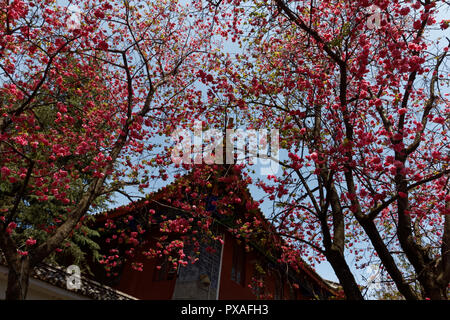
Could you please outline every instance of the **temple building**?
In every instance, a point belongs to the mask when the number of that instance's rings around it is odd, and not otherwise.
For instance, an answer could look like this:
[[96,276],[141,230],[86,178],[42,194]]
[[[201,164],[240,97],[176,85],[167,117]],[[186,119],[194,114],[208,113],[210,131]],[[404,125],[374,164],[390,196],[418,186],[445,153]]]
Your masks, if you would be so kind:
[[[108,211],[97,218],[97,223],[104,238],[102,245],[108,264],[106,277],[104,267],[94,266],[97,279],[113,288],[139,299],[217,299],[221,300],[238,299],[332,299],[338,295],[337,285],[323,279],[298,256],[298,265],[294,268],[280,262],[281,252],[279,248],[283,241],[276,233],[257,206],[249,206],[253,201],[247,188],[239,187],[240,175],[227,170],[228,176],[222,172],[215,178],[208,174],[209,181],[202,177],[195,179],[192,173],[180,178],[175,182],[137,202]],[[202,197],[206,213],[214,222],[205,229],[211,238],[219,236],[221,241],[201,240],[201,227],[196,239],[197,244],[194,249],[193,242],[186,241],[183,246],[184,253],[189,256],[195,255],[198,260],[194,263],[180,264],[177,268],[173,268],[173,261],[163,254],[152,256],[148,252],[165,251],[158,239],[164,238],[166,244],[179,238],[188,238],[193,229],[183,234],[180,230],[164,235],[164,221],[186,220],[193,215],[174,200],[176,192],[178,198],[186,193],[184,189],[194,193],[194,198],[190,199],[188,194],[182,202],[198,203]],[[243,237],[236,233],[236,220],[241,226],[254,220],[255,215],[261,223],[259,229],[266,232],[252,233],[247,237]],[[222,198],[230,194],[229,187],[235,184],[233,197],[241,199],[226,215],[219,208],[217,202]],[[134,237],[127,236],[123,230],[134,231]],[[130,252],[130,247],[133,253],[123,260],[124,252]],[[151,212],[151,226],[147,223]]]

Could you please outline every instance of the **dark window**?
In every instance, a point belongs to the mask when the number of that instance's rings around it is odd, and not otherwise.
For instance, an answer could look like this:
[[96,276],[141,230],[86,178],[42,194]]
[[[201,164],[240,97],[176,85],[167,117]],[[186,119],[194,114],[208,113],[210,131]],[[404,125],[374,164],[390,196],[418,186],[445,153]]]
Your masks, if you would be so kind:
[[176,277],[177,271],[178,270],[174,269],[172,263],[169,262],[166,255],[166,257],[160,258],[158,259],[155,267],[153,281],[165,281],[172,280]]
[[238,244],[235,242],[233,242],[233,255],[232,264],[231,279],[236,282],[244,286],[245,284],[245,251],[243,246]]
[[218,199],[218,197],[213,195],[208,197],[206,207],[206,211],[211,212],[217,211],[216,210],[216,202]]

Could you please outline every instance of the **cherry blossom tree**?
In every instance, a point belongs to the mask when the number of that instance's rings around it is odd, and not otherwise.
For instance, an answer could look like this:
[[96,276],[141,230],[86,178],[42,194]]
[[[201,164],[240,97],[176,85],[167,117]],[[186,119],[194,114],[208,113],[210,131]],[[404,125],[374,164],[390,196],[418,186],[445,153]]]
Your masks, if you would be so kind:
[[[170,148],[162,145],[159,136],[168,136],[178,128],[193,128],[195,119],[204,121],[206,127],[224,128],[223,119],[234,113],[241,124],[251,128],[272,128],[280,130],[280,144],[287,154],[280,162],[284,173],[259,180],[259,185],[277,205],[271,220],[277,229],[259,228],[263,219],[235,222],[234,233],[246,239],[278,232],[285,240],[276,244],[282,251],[280,262],[298,266],[300,254],[308,258],[310,263],[329,260],[349,300],[364,298],[347,258],[351,253],[363,269],[367,263],[379,263],[406,299],[447,299],[450,276],[450,218],[448,126],[449,109],[447,60],[448,40],[443,35],[449,21],[438,21],[439,13],[449,5],[444,1],[310,1],[227,1],[106,1],[98,0],[72,1],[72,12],[52,1],[0,1],[0,80],[0,197],[0,246],[9,267],[7,299],[25,299],[31,268],[59,250],[95,208],[96,201],[133,184],[143,191],[153,179],[168,179],[165,168],[170,165]],[[162,230],[207,232],[212,220],[206,197],[193,197],[209,187],[209,178],[222,169],[201,165],[192,173],[197,186],[182,184],[169,192],[175,200],[172,206],[191,213],[192,221],[181,217],[160,222]],[[225,173],[218,177],[228,195],[215,204],[226,216],[229,205],[253,211],[258,204],[235,195],[235,186],[245,187]],[[29,218],[29,207],[35,202],[58,204],[58,215],[43,209],[40,222]],[[221,38],[240,46],[236,56],[212,47]],[[164,243],[180,256],[176,263],[186,263],[181,241]],[[235,167],[244,177],[243,185],[251,183],[244,168]],[[124,236],[131,243],[139,242],[134,231]],[[38,239],[30,230],[42,230]],[[418,293],[410,283],[420,284]],[[180,166],[189,171],[193,166]]]
[[[32,268],[60,248],[84,222],[98,199],[123,190],[124,186],[135,185],[142,189],[147,187],[151,178],[166,177],[164,171],[152,173],[152,166],[159,165],[151,160],[155,154],[159,135],[164,134],[168,124],[175,123],[193,106],[187,102],[197,98],[199,93],[190,86],[197,80],[195,72],[203,61],[199,59],[209,48],[210,31],[187,4],[176,1],[70,1],[71,8],[79,8],[75,13],[51,0],[35,1],[5,0],[0,2],[0,114],[0,166],[1,170],[0,245],[9,269],[6,299],[22,299],[26,297],[29,276]],[[37,202],[44,204],[52,202],[58,206],[58,214],[49,210],[39,211],[39,221],[27,218],[28,207]],[[30,230],[40,230],[41,238],[28,237]]]
[[[276,204],[272,220],[286,240],[312,263],[326,259],[334,269],[348,299],[363,299],[362,291],[346,258],[353,255],[359,268],[365,268],[369,262],[380,264],[405,299],[448,299],[450,272],[450,238],[449,147],[448,52],[449,39],[444,36],[449,21],[438,21],[439,13],[448,11],[448,3],[441,1],[263,1],[207,1],[202,4],[215,18],[217,32],[243,49],[235,55],[223,54],[210,78],[212,100],[223,99],[222,107],[238,114],[245,124],[257,128],[276,128],[280,130],[280,145],[289,154],[280,161],[284,168],[282,175],[269,177],[271,181],[261,180],[260,185]],[[413,289],[413,283],[420,284],[420,293]]]

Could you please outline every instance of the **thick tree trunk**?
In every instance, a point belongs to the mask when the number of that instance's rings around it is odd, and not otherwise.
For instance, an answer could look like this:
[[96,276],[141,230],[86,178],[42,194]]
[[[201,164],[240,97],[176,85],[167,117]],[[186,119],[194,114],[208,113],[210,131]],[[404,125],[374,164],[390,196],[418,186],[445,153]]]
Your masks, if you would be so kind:
[[441,261],[438,268],[439,274],[437,278],[437,282],[442,291],[444,298],[448,300],[450,297],[448,296],[450,279],[450,201],[446,201],[446,209],[449,211],[445,214],[444,227],[444,232],[442,244],[441,249]]
[[347,300],[364,300],[359,287],[343,255],[337,249],[331,249],[327,250],[325,254],[328,261],[332,266],[341,285],[342,285]]
[[343,288],[347,300],[364,300],[360,289],[344,257],[345,243],[345,228],[344,217],[340,203],[338,194],[332,181],[329,181],[327,173],[322,173],[322,178],[325,183],[327,192],[328,199],[331,205],[333,220],[333,240],[331,237],[327,223],[326,216],[322,215],[321,218],[321,225],[324,238],[325,256],[333,268],[339,281]]
[[[402,197],[397,200],[398,210],[398,226],[397,231],[399,242],[407,257],[413,266],[419,282],[423,288],[424,296],[433,300],[444,300],[448,298],[444,294],[438,284],[438,276],[439,274],[435,266],[435,261],[430,257],[425,249],[420,244],[416,242],[413,235],[411,218],[407,212],[409,208],[409,203],[407,183],[403,176],[398,172],[395,178],[395,181],[398,192],[403,192],[407,197]],[[396,154],[396,158],[405,163],[405,159]]]
[[419,298],[409,285],[405,281],[393,258],[391,254],[385,245],[373,221],[365,219],[361,219],[357,214],[356,217],[358,221],[364,229],[376,251],[384,266],[389,274],[392,278],[396,285],[400,293],[408,300],[418,300]]
[[5,296],[6,300],[25,300],[26,298],[28,289],[30,272],[31,268],[30,269],[29,259],[26,257],[17,257],[16,261],[9,265],[8,276],[7,288]]

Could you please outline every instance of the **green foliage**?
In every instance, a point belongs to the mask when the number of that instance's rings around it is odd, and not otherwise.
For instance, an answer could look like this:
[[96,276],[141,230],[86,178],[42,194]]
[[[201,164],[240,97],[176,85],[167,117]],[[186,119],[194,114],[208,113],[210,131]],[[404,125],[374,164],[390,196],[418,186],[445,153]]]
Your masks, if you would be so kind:
[[[56,228],[66,221],[74,207],[80,202],[92,179],[91,173],[82,170],[92,162],[97,153],[93,151],[81,155],[75,154],[57,158],[52,164],[53,171],[45,174],[41,189],[52,189],[51,175],[61,169],[68,172],[66,189],[64,191],[71,203],[65,204],[50,193],[43,192],[48,195],[47,201],[32,192],[27,187],[23,188],[22,182],[12,182],[0,179],[0,216],[5,212],[10,212],[16,207],[12,220],[17,224],[17,228],[11,233],[13,239],[18,245],[19,250],[26,252],[31,250],[32,246],[25,244],[28,239],[36,239],[36,246],[45,242]],[[63,78],[67,85],[66,92],[59,92],[56,96],[49,93],[55,88],[48,87],[38,92],[32,109],[39,128],[37,132],[46,136],[63,135],[57,123],[58,111],[58,102],[69,106],[65,115],[75,120],[70,124],[73,134],[81,133],[85,131],[79,111],[86,107],[86,98],[78,93],[78,89],[84,87],[90,87],[92,96],[101,96],[103,92],[96,92],[95,86],[90,86],[91,80],[82,75],[82,71],[78,70],[76,79]],[[98,232],[88,227],[89,222],[93,219],[92,214],[98,211],[105,210],[109,200],[107,196],[102,196],[95,199],[88,214],[83,218],[58,250],[46,258],[44,262],[55,265],[64,266],[75,264],[79,266],[83,272],[90,273],[88,257],[97,261],[101,258],[98,252],[100,248],[96,241],[100,236]],[[16,168],[9,162],[9,169],[25,168],[29,166],[30,159],[36,163],[49,161],[49,156],[52,152],[49,147],[41,145],[37,148],[26,147],[26,156],[15,162]],[[36,184],[40,172],[34,169],[29,184]]]

